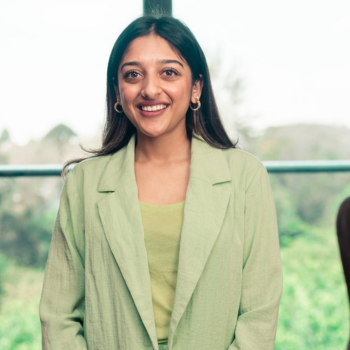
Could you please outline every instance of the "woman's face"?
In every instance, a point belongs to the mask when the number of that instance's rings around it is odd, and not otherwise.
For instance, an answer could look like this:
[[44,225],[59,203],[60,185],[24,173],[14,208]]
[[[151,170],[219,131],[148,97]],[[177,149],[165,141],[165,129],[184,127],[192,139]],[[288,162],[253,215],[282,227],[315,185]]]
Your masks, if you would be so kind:
[[150,137],[156,137],[176,131],[184,132],[185,128],[186,113],[189,107],[190,101],[195,104],[196,98],[201,96],[201,85],[200,80],[193,85],[191,71],[187,63],[175,53],[166,40],[156,35],[150,35],[138,38],[131,42],[123,57],[118,70],[118,94],[117,98],[121,103],[125,114],[140,133]]

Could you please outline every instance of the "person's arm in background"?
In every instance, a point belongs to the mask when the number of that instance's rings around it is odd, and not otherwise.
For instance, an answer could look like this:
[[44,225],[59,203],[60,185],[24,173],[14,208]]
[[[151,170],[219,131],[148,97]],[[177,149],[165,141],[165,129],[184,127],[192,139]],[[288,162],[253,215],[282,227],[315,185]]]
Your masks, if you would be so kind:
[[[336,224],[338,240],[341,260],[342,262],[344,275],[347,287],[349,300],[350,302],[350,196],[344,200],[340,206],[337,217]],[[346,350],[350,350],[350,339],[346,349]]]
[[83,328],[85,304],[84,271],[84,212],[82,202],[75,184],[74,169],[67,177],[61,196],[60,205],[55,224],[46,268],[39,312],[42,326],[42,349],[47,350],[80,350],[87,349]]
[[274,346],[277,326],[279,305],[282,291],[282,269],[275,207],[267,172],[265,168],[261,166],[246,190],[245,220],[244,253],[242,284],[242,290],[239,313],[234,339],[228,350],[273,350]]

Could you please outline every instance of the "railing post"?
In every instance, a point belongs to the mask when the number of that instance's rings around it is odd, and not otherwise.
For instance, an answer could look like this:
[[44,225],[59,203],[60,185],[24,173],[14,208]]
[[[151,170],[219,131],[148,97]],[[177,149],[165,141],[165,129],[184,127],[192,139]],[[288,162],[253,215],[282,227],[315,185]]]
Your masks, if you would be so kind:
[[[343,268],[345,279],[347,286],[349,301],[350,303],[350,196],[343,201],[340,207],[338,212],[336,224],[338,240],[340,252],[341,260],[342,260]],[[350,340],[348,344],[347,350],[350,350]]]
[[143,14],[146,15],[151,15],[155,13],[160,13],[166,15],[172,15],[172,0],[143,0]]

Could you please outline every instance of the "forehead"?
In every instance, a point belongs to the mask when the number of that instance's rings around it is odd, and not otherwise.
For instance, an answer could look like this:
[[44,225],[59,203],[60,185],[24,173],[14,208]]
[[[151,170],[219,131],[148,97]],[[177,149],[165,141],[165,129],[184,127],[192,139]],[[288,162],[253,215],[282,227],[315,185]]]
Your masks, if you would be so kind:
[[146,63],[166,59],[175,59],[180,61],[187,65],[186,61],[171,47],[167,40],[157,35],[152,35],[140,37],[132,41],[124,53],[121,64],[128,61],[137,61]]

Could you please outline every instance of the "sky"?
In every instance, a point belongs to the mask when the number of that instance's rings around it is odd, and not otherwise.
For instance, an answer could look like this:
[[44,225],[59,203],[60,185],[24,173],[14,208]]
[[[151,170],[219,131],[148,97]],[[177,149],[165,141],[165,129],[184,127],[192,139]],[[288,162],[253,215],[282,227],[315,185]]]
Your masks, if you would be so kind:
[[[197,1],[173,0],[173,15],[188,25],[197,38],[209,61],[220,56],[220,70],[225,73],[233,68],[244,84],[242,114],[254,116],[254,125],[257,129],[294,123],[322,123],[350,128],[350,2],[346,0],[264,0],[235,0]],[[130,0],[126,2],[118,0],[59,0],[1,0],[0,5],[0,131],[6,127],[15,143],[24,144],[30,140],[40,138],[56,125],[62,123],[68,125],[82,138],[96,137],[100,132],[105,113],[106,71],[109,54],[116,39],[125,26],[142,14],[142,1]],[[217,89],[216,94],[222,94],[223,90]]]

